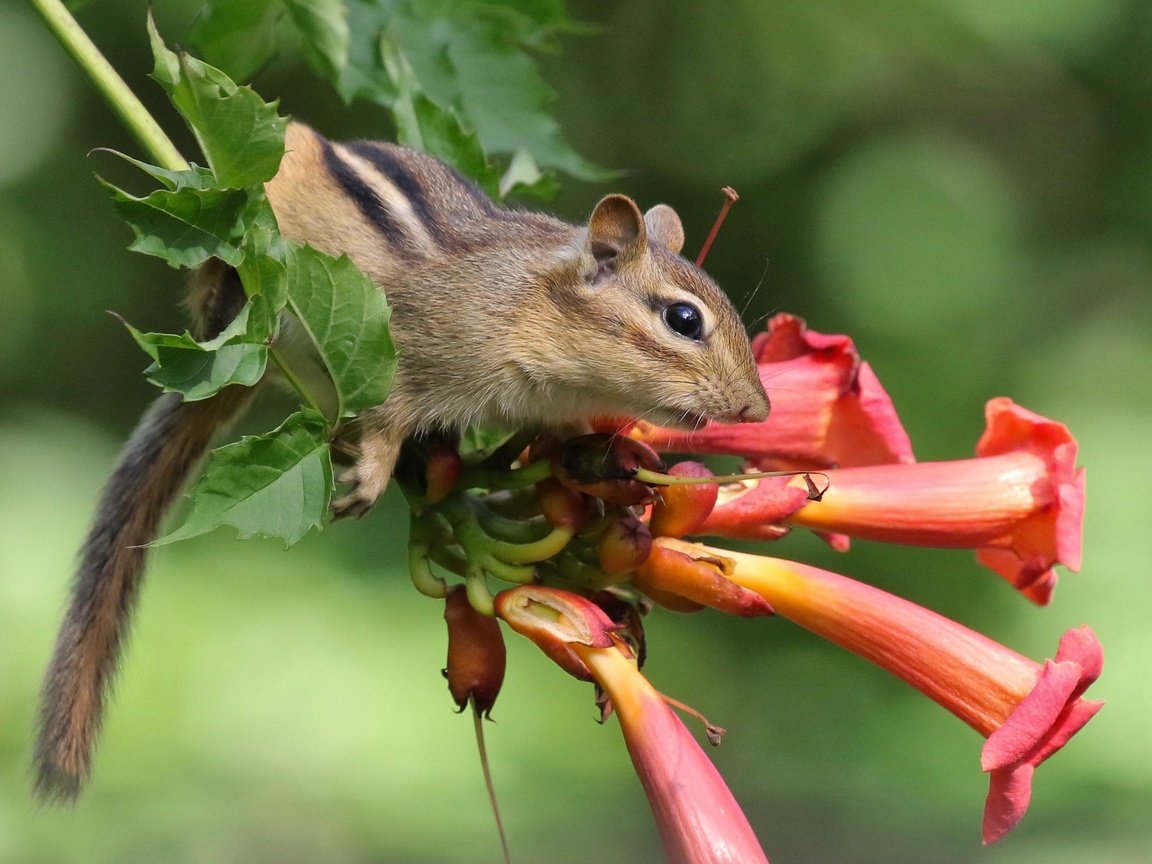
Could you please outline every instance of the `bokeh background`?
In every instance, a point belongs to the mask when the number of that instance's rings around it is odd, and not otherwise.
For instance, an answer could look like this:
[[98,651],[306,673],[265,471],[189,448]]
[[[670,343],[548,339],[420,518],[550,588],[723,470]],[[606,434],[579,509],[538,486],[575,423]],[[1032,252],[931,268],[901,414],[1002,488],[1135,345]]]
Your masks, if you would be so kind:
[[[875,0],[578,3],[569,10],[596,29],[564,39],[563,51],[543,58],[565,131],[584,156],[627,172],[611,186],[649,204],[664,199],[682,212],[694,251],[731,183],[742,193],[708,265],[754,321],[777,309],[803,315],[816,330],[851,333],[890,391],[923,461],[971,454],[987,397],[1004,394],[1073,428],[1090,474],[1084,569],[1064,576],[1050,608],[1034,609],[967,554],[859,544],[842,556],[799,534],[773,549],[879,584],[960,620],[1035,658],[1050,657],[1064,628],[1089,622],[1106,648],[1106,669],[1093,693],[1109,706],[1037,775],[1032,811],[1014,834],[990,850],[980,848],[980,737],[901,683],[782,621],[652,615],[650,678],[731,730],[716,756],[774,862],[941,862],[1133,864],[1152,861],[1152,715],[1149,538],[1152,418],[1152,5],[1139,0]],[[117,447],[152,394],[138,373],[145,361],[108,309],[149,330],[180,328],[181,276],[123,248],[131,238],[91,175],[113,161],[87,152],[98,145],[136,149],[22,1],[0,0],[0,862],[445,862],[499,859],[467,717],[454,716],[439,672],[445,656],[439,606],[412,591],[399,564],[405,524],[393,501],[359,523],[336,525],[285,554],[277,544],[208,536],[157,553],[90,789],[73,811],[39,810],[29,800],[26,771],[36,690],[60,614],[74,554]],[[530,646],[512,641],[508,682],[487,739],[516,861],[659,861],[658,840],[614,725],[596,726],[589,688],[565,678]],[[388,135],[381,111],[345,107],[289,51],[255,81],[262,94],[333,135]],[[145,2],[93,0],[80,20],[170,128],[174,119],[146,74]],[[609,186],[568,182],[554,209],[575,222]],[[155,3],[162,32],[179,43],[197,3]]]

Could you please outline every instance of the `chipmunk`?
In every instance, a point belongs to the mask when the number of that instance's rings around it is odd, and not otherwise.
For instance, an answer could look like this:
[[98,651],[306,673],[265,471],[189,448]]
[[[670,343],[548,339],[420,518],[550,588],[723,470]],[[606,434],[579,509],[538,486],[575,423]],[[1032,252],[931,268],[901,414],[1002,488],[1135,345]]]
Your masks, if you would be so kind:
[[[341,477],[352,489],[333,504],[335,515],[360,515],[384,493],[404,439],[426,433],[459,431],[469,424],[497,423],[518,428],[558,428],[602,415],[639,416],[663,425],[696,427],[706,422],[763,421],[770,410],[740,317],[725,294],[702,271],[678,255],[685,239],[678,215],[664,204],[642,214],[630,197],[609,194],[596,205],[586,226],[576,227],[545,215],[500,208],[472,183],[435,158],[383,142],[333,143],[299,122],[288,125],[282,166],[265,188],[283,236],[333,255],[346,254],[388,295],[399,364],[386,402],[355,419],[360,453],[350,473]],[[84,543],[70,601],[44,685],[37,753],[37,791],[42,799],[74,799],[87,778],[105,699],[142,577],[148,545],[156,537],[161,519],[218,431],[245,407],[253,389],[233,386],[204,401],[184,402],[177,393],[160,396],[137,425],[103,491],[92,527]],[[220,332],[245,299],[235,271],[211,260],[194,277],[189,299],[201,338]]]

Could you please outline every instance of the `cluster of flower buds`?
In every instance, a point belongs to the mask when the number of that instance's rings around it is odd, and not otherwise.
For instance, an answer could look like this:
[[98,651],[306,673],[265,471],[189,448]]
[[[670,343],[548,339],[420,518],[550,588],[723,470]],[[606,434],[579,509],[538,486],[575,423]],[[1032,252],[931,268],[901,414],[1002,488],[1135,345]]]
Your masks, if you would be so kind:
[[[605,422],[600,433],[568,440],[511,441],[484,460],[470,459],[445,446],[426,454],[422,481],[407,488],[414,513],[409,558],[414,584],[430,596],[446,597],[453,644],[448,673],[454,699],[489,711],[503,676],[504,653],[494,616],[532,641],[570,675],[597,683],[601,702],[616,713],[672,861],[765,860],[746,821],[708,760],[639,670],[646,651],[640,617],[654,604],[684,613],[710,608],[743,617],[777,614],[891,672],[942,705],[985,737],[981,766],[991,776],[983,829],[985,843],[995,841],[1019,822],[1028,805],[1033,771],[1091,718],[1102,704],[1081,697],[1101,669],[1101,649],[1087,627],[1067,632],[1052,659],[1040,664],[927,609],[852,579],[792,561],[710,547],[685,538],[708,536],[772,541],[798,526],[816,531],[837,549],[846,550],[852,537],[915,545],[975,549],[978,559],[1038,605],[1049,603],[1056,581],[1053,566],[1079,567],[1084,471],[1075,467],[1076,444],[1066,428],[1001,398],[988,402],[986,430],[970,460],[918,464],[888,395],[846,337],[814,334],[793,316],[779,315],[752,344],[762,377],[773,398],[773,414],[766,423],[708,427],[691,433],[636,423]],[[701,462],[682,461],[666,471],[660,452],[740,455],[749,474],[718,478]],[[516,584],[492,597],[490,579]],[[464,590],[447,587],[452,574],[463,579]],[[740,849],[737,858],[722,858],[723,849]]]

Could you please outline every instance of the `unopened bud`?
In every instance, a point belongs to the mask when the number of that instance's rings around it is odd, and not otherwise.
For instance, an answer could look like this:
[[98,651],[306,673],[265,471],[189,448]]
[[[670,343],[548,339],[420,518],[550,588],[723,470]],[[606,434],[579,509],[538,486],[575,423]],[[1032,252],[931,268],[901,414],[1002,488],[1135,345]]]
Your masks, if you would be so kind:
[[426,465],[426,499],[428,504],[437,504],[450,494],[459,478],[462,468],[462,460],[456,449],[448,446],[441,446],[433,450],[428,457]]
[[760,595],[738,585],[729,578],[734,571],[735,562],[690,543],[666,537],[659,537],[654,540],[651,554],[646,562],[633,576],[634,586],[665,606],[663,596],[674,595],[731,614],[748,617],[772,614],[772,608]]
[[598,548],[599,559],[601,567],[606,573],[615,575],[632,572],[642,565],[647,559],[652,545],[652,535],[648,527],[630,512],[625,512],[609,524],[602,534]]
[[[696,485],[672,485],[659,488],[657,499],[653,507],[650,525],[653,534],[657,536],[681,537],[693,533],[704,523],[716,504],[718,493],[718,483],[712,482]],[[674,477],[711,477],[713,473],[704,465],[697,462],[682,462],[673,466],[667,473]]]
[[448,652],[445,676],[453,699],[461,711],[472,701],[477,712],[489,716],[504,679],[506,660],[506,651],[499,622],[494,618],[480,613],[470,605],[464,586],[457,586],[447,595],[444,615],[448,630]]
[[537,493],[544,516],[554,528],[565,528],[575,534],[586,519],[588,510],[586,498],[577,491],[564,485],[553,477],[536,484]]

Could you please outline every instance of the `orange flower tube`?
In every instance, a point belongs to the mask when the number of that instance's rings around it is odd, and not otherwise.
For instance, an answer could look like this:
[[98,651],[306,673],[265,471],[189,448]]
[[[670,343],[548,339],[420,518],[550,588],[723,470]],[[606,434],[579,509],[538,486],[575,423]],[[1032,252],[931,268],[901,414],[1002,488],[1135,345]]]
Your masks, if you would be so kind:
[[778,614],[893,673],[933,699],[987,738],[982,753],[982,768],[991,775],[983,829],[985,844],[999,839],[1023,817],[1029,802],[1032,775],[1036,767],[1062,747],[1104,704],[1080,698],[1100,673],[1103,652],[1089,628],[1070,629],[1062,638],[1054,660],[1039,664],[941,615],[873,587],[821,569],[784,560],[703,547],[701,553],[730,559],[735,563],[729,579],[763,597]]
[[826,471],[829,486],[821,501],[808,502],[785,520],[790,524],[855,537],[903,544],[977,549],[980,561],[995,570],[1029,598],[1042,605],[1049,601],[1057,578],[1051,567],[1058,562],[1076,571],[1080,565],[1085,472],[1075,467],[1077,445],[1067,428],[1000,398],[987,403],[987,429],[977,447],[978,458],[951,462],[874,466]]
[[668,861],[672,864],[768,864],[750,825],[715,767],[664,700],[640,672],[629,650],[611,634],[616,628],[601,609],[586,598],[557,589],[540,586],[521,586],[501,592],[495,599],[497,614],[513,629],[527,636],[567,671],[581,679],[593,678],[610,698],[632,760],[650,802]]

